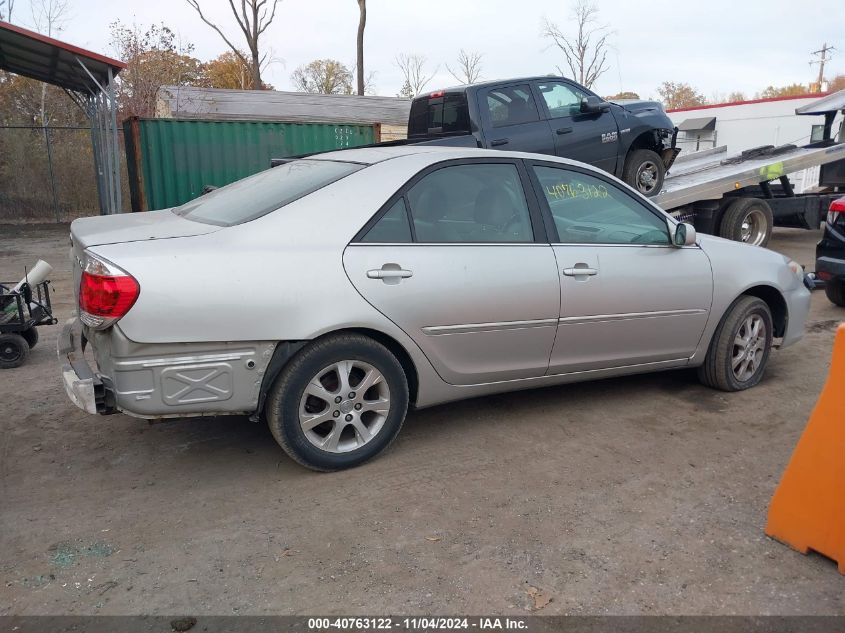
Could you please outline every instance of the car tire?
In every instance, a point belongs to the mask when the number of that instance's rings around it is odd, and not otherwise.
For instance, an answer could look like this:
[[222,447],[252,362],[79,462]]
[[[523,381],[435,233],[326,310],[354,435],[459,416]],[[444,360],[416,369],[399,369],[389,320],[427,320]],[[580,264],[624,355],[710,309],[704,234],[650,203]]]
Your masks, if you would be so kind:
[[0,369],[10,369],[18,367],[25,363],[30,353],[30,348],[26,340],[21,335],[13,333],[0,334]]
[[762,247],[766,246],[770,239],[774,223],[773,214],[770,207],[765,201],[754,198],[738,198],[728,204],[719,226],[719,236],[735,241],[742,242]]
[[658,195],[662,189],[665,177],[665,167],[662,160],[658,154],[652,150],[641,149],[630,152],[626,158],[622,176],[622,180],[642,194],[648,197],[652,197]]
[[709,387],[730,392],[744,390],[754,386],[762,379],[770,354],[773,336],[773,323],[770,309],[764,301],[756,297],[742,296],[734,302],[724,315],[714,334],[702,365],[698,369],[698,375],[701,382]]
[[39,339],[37,328],[33,327],[29,329],[22,332],[21,335],[26,341],[30,349],[34,348],[37,344]]
[[[269,427],[275,439],[291,458],[307,468],[324,472],[335,471],[360,465],[385,450],[399,433],[407,413],[409,398],[408,382],[401,364],[387,348],[366,336],[351,333],[326,336],[306,346],[286,365],[272,388],[265,410]],[[373,384],[361,386],[365,380],[376,380]]]

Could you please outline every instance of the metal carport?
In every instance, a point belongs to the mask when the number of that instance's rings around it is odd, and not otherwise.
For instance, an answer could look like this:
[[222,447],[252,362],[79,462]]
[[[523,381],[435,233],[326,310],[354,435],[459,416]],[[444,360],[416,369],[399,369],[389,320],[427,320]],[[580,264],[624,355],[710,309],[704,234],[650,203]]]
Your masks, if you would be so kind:
[[0,69],[61,87],[90,118],[100,210],[102,214],[118,213],[122,211],[116,100],[114,82],[116,75],[126,67],[124,63],[0,20]]

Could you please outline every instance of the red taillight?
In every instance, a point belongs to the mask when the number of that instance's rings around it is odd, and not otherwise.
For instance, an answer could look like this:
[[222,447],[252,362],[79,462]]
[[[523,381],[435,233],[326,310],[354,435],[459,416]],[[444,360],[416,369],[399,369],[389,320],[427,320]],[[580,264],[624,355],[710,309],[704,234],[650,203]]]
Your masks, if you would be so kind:
[[83,270],[80,286],[79,304],[81,310],[91,315],[111,319],[120,318],[126,314],[138,298],[140,289],[136,280],[130,276],[107,276],[92,274]]
[[429,99],[432,99],[444,97],[445,93],[445,91],[435,91],[437,92],[433,92],[429,95]]
[[845,213],[845,198],[842,198],[835,200],[830,204],[829,211],[827,215],[827,222],[832,225],[836,223],[837,220],[840,213]]

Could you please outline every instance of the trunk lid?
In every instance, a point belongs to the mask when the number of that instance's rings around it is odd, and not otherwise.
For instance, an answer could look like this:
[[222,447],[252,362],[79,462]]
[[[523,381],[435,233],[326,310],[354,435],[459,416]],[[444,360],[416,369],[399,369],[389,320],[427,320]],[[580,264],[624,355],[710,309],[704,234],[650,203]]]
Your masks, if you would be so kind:
[[74,295],[78,304],[79,290],[85,248],[109,244],[195,236],[211,233],[222,229],[223,227],[191,221],[176,215],[168,209],[156,211],[81,218],[73,221],[71,225],[71,253]]
[[83,249],[93,246],[118,243],[193,236],[206,234],[221,230],[221,226],[192,221],[176,215],[169,209],[156,211],[120,214],[76,219],[71,225],[71,235],[74,245]]

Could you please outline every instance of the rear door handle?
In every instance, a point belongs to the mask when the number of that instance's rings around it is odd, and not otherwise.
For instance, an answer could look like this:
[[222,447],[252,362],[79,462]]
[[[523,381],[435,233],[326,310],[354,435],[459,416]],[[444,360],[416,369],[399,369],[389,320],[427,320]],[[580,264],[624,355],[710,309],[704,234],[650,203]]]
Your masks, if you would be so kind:
[[509,138],[504,138],[500,139],[496,139],[491,141],[491,146],[494,147],[508,144],[509,142]]
[[412,277],[413,273],[409,270],[399,269],[374,269],[367,271],[367,277],[371,279],[385,279],[408,278]]
[[562,270],[563,275],[572,277],[579,276],[594,276],[598,274],[598,270],[593,268],[581,267],[575,267],[573,268],[566,268]]
[[559,128],[556,130],[556,134],[561,135],[567,134],[572,132],[573,131],[573,127],[561,127],[563,128]]

